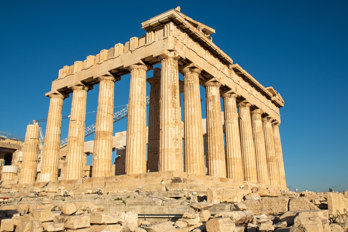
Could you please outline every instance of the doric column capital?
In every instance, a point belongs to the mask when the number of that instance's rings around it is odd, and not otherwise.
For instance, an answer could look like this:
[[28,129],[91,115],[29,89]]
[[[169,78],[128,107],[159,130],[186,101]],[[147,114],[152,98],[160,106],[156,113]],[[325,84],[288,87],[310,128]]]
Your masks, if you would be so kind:
[[280,125],[280,122],[276,120],[273,120],[272,123],[273,125],[278,126]]
[[99,82],[105,80],[110,80],[114,82],[116,81],[116,78],[115,77],[111,75],[106,74],[98,77]]
[[238,107],[246,107],[250,108],[251,106],[251,105],[248,101],[244,100],[245,101],[242,101],[238,103]]
[[75,85],[70,88],[74,91],[77,90],[81,90],[88,91],[89,90],[89,86],[88,88],[87,86],[82,84],[77,84],[79,85]]
[[268,116],[264,116],[263,118],[262,116],[262,120],[265,122],[272,122],[272,118]]
[[143,64],[133,64],[135,65],[130,65],[127,69],[130,71],[137,69],[141,69],[147,71],[150,69],[147,65]]
[[264,112],[260,109],[255,109],[251,111],[252,114],[255,115],[253,114],[257,115],[260,115]]
[[206,83],[205,81],[205,85],[206,87],[211,86],[220,87],[221,85],[221,83],[214,81],[207,81]]
[[239,96],[237,94],[231,91],[229,91],[227,92],[222,95],[224,99],[229,98],[234,98],[235,99]]
[[159,58],[161,60],[171,58],[177,60],[180,58],[180,57],[176,51],[166,51],[166,52],[160,55]]
[[197,73],[199,75],[202,71],[203,70],[195,66],[191,65],[189,66],[188,66],[182,69],[182,73],[185,75],[189,72]]
[[68,95],[60,93],[61,92],[55,91],[57,92],[51,92],[45,95],[51,99],[54,98],[64,99],[68,97]]

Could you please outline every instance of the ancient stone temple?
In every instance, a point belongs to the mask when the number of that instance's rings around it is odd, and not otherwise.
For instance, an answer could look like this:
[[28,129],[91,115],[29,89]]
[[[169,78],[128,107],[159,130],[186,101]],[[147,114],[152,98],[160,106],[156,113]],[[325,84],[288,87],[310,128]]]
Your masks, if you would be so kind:
[[[113,144],[113,118],[115,98],[114,93],[118,87],[117,82],[125,75],[130,73],[127,131],[124,164],[125,176],[144,178],[160,177],[169,173],[173,176],[189,176],[209,179],[213,177],[222,182],[241,183],[245,182],[286,188],[285,176],[279,126],[281,122],[279,108],[284,106],[284,102],[280,94],[271,87],[264,87],[253,77],[212,42],[213,28],[196,21],[185,15],[177,8],[158,15],[142,23],[142,27],[147,33],[141,37],[133,37],[123,45],[119,43],[109,49],[104,49],[98,54],[89,56],[83,61],[76,61],[73,65],[63,67],[59,72],[58,78],[52,82],[51,91],[46,94],[50,100],[40,174],[34,179],[37,167],[33,162],[37,146],[38,131],[34,126],[25,141],[26,149],[23,156],[23,174],[19,174],[19,183],[54,182],[58,180],[63,100],[72,94],[71,113],[64,169],[61,173],[64,180],[78,180],[82,178],[85,164],[84,136],[87,98],[87,92],[92,90],[94,85],[99,84],[99,95],[92,155],[91,179],[114,178],[112,154]],[[146,85],[148,81],[151,85],[150,98],[150,117],[146,113]],[[202,120],[201,98],[205,98],[206,106],[206,120]],[[147,79],[147,72],[159,63],[161,68],[155,68],[153,77]],[[184,105],[180,105],[180,90],[183,91]],[[206,96],[201,96],[200,86],[205,87]],[[183,75],[183,84],[179,80],[179,72]],[[223,110],[220,104],[223,100]],[[185,115],[181,118],[182,110]]]

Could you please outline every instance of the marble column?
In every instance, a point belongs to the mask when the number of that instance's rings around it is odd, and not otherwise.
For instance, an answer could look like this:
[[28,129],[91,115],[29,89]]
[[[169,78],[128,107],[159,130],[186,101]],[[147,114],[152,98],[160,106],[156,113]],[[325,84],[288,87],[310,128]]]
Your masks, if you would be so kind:
[[206,115],[208,147],[208,172],[210,176],[222,177],[226,177],[226,164],[224,144],[222,115],[220,97],[220,83],[211,81],[212,82],[206,82]]
[[50,103],[47,121],[43,152],[42,159],[41,171],[40,176],[38,181],[42,182],[53,181],[58,181],[58,165],[60,145],[61,129],[62,111],[64,96],[59,93],[54,93],[49,95],[50,99]]
[[237,105],[236,101],[237,95],[233,93],[226,93],[223,95],[224,105],[225,134],[226,148],[226,157],[227,177],[232,179],[239,180],[244,180],[243,167],[242,157],[241,150],[240,141],[239,120],[239,116],[237,110]]
[[201,70],[196,68],[190,67],[183,69],[184,77],[184,139],[185,171],[189,173],[205,175],[204,149],[203,138],[203,131],[202,118],[201,105],[200,92],[199,77]]
[[86,86],[82,85],[72,86],[73,93],[73,97],[71,107],[70,119],[68,135],[67,148],[66,163],[65,174],[64,179],[70,180],[71,179],[79,179],[83,177],[83,166],[82,164],[84,152],[84,144],[85,136],[84,132],[85,128],[86,110],[87,93],[88,89]]
[[275,152],[277,159],[278,166],[279,172],[280,186],[286,188],[286,181],[284,165],[282,149],[281,141],[280,136],[279,127],[279,123],[275,121],[273,123],[273,132],[275,148]]
[[99,89],[98,104],[96,120],[95,134],[93,155],[92,164],[92,177],[107,177],[113,175],[112,170],[112,151],[113,129],[114,98],[114,86],[115,78],[110,75],[106,75],[99,77]]
[[258,183],[262,184],[266,184],[269,185],[270,183],[267,165],[265,142],[264,134],[262,124],[262,120],[261,116],[262,112],[260,109],[254,109],[252,112],[252,126],[254,142],[255,146],[255,150],[256,166]]
[[181,121],[181,113],[180,102],[179,87],[178,64],[178,57],[174,52],[170,52],[167,54],[161,56],[161,77],[160,100],[160,142],[159,165],[159,172],[172,171],[183,171],[182,150],[182,140]]
[[39,149],[39,143],[40,129],[38,123],[32,124],[27,126],[23,151],[22,165],[20,170],[19,179],[19,184],[33,184],[35,181],[37,170],[38,153]]
[[128,69],[131,71],[130,86],[129,91],[128,114],[127,129],[126,148],[126,163],[125,168],[126,174],[139,174],[146,173],[146,72],[148,69],[146,65],[133,65]]
[[244,168],[244,176],[245,180],[250,182],[257,183],[257,173],[256,169],[255,150],[252,131],[251,118],[250,110],[251,104],[245,101],[243,101],[238,104],[240,121],[239,122],[240,127],[241,145],[242,156]]
[[147,81],[151,86],[150,91],[149,117],[148,130],[148,156],[147,169],[151,172],[158,172],[159,168],[159,159],[160,137],[160,83],[161,69],[156,67],[153,71],[154,75],[152,78],[148,78]]
[[267,163],[270,181],[270,184],[275,186],[279,186],[279,172],[278,165],[275,152],[274,140],[272,124],[272,119],[269,117],[264,117],[263,120],[263,127],[265,139],[266,154],[267,158]]

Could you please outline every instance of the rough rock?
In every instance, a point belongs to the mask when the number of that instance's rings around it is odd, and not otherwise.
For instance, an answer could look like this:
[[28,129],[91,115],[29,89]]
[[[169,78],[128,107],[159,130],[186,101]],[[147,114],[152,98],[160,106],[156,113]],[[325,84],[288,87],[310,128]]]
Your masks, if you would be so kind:
[[104,232],[108,231],[117,232],[121,232],[123,228],[122,225],[118,224],[115,224],[111,225],[92,225],[90,229],[91,231],[96,232]]
[[289,198],[283,197],[279,197],[275,198],[271,197],[265,197],[259,200],[246,200],[243,202],[249,210],[252,210],[254,214],[262,214],[279,215],[283,213],[288,211],[288,204]]
[[291,198],[289,204],[289,211],[293,211],[308,210],[319,210],[319,208],[313,204],[308,200],[305,198]]
[[212,218],[214,219],[210,219],[206,224],[206,228],[207,232],[217,232],[234,231],[235,229],[235,223],[229,218]]
[[124,226],[125,229],[129,229],[131,231],[135,231],[135,230],[138,226],[138,214],[133,212],[122,212],[120,216],[124,221],[125,222],[123,226]]
[[231,203],[235,202],[239,202],[243,201],[243,199],[244,195],[248,194],[250,191],[240,189],[236,189],[218,188],[211,189],[209,188],[207,192],[207,202],[217,204],[223,202],[227,202]]
[[179,220],[175,222],[175,227],[180,228],[182,228],[187,227],[188,223],[187,222],[182,220]]
[[260,223],[262,224],[259,226],[259,231],[262,232],[274,231],[275,228],[272,224],[272,222],[268,222],[264,223]]
[[24,221],[23,219],[16,228],[15,232],[42,232],[43,230],[42,225],[40,221],[34,220]]
[[334,224],[330,224],[330,226],[331,232],[344,232],[344,230],[340,225]]
[[2,219],[1,222],[0,231],[13,231],[14,229],[14,223],[13,219]]
[[297,232],[330,232],[330,229],[329,224],[327,218],[326,220],[322,218],[322,214],[319,213],[321,212],[315,211],[309,211],[305,212],[299,212],[294,221],[294,225],[292,231]]
[[202,210],[199,214],[200,221],[203,222],[207,222],[211,216],[211,214],[209,210]]
[[51,211],[46,209],[35,209],[37,210],[32,210],[31,213],[34,219],[40,221],[40,222],[44,222],[53,221],[54,217]]
[[45,222],[44,224],[43,222],[43,227],[45,231],[49,232],[53,232],[64,231],[64,223],[59,223],[49,222]]

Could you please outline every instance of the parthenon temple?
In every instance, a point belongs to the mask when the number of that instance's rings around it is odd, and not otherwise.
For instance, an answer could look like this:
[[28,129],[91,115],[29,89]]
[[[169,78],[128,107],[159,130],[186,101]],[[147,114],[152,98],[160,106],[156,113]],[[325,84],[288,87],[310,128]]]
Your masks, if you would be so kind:
[[[286,188],[286,183],[279,127],[281,122],[279,108],[284,106],[284,102],[280,94],[271,87],[265,87],[213,43],[212,36],[214,29],[188,17],[177,8],[158,15],[142,23],[142,27],[147,33],[140,37],[133,37],[124,44],[119,43],[109,49],[101,50],[99,54],[89,56],[83,61],[76,61],[72,66],[66,66],[59,70],[58,78],[52,82],[51,90],[45,95],[50,99],[40,171],[38,171],[39,126],[36,124],[28,125],[24,145],[21,166],[18,170],[18,184],[31,184],[49,182],[78,180],[86,177],[84,173],[86,164],[85,122],[86,116],[87,92],[92,90],[94,85],[99,84],[99,90],[94,139],[91,152],[92,164],[88,176],[91,180],[101,178],[116,178],[117,169],[123,167],[125,176],[137,176],[141,178],[150,178],[152,174],[160,176],[170,172],[174,175],[198,176],[202,179],[214,177],[221,181],[245,182]],[[113,96],[118,87],[117,82],[130,73],[127,128],[124,147],[123,162],[115,162],[112,157],[114,139],[113,122],[114,104],[119,100]],[[60,167],[62,111],[64,100],[71,94],[72,98],[67,145],[65,149],[64,167]],[[147,82],[151,85],[150,94],[149,115],[147,115],[147,103],[146,88]],[[201,100],[206,103],[206,119],[202,118]],[[147,73],[153,69],[153,76],[147,79]],[[200,87],[205,87],[205,96],[201,95]],[[183,74],[183,83],[179,79],[179,73]],[[183,103],[181,106],[180,93],[183,93]],[[11,169],[3,167],[3,173]]]

